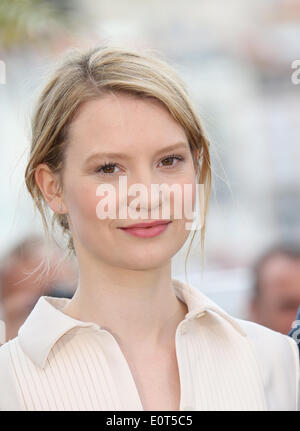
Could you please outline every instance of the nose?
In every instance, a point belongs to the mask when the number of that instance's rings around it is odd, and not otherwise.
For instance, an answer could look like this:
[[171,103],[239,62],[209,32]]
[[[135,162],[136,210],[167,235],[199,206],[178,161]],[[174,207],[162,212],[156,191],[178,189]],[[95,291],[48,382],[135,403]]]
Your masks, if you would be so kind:
[[[127,184],[126,199],[128,207],[132,211],[138,213],[138,215],[144,219],[160,218],[160,209],[162,202],[161,193],[158,193],[159,182],[151,170],[144,168],[138,170],[135,174],[127,178]],[[126,205],[123,198],[120,203],[122,205]],[[129,211],[127,216],[131,218]]]
[[[157,192],[157,188],[159,184],[157,179],[153,173],[149,171],[145,172],[145,170],[139,175],[135,176],[134,181],[136,182],[130,183],[129,190],[130,196],[129,194],[128,200],[129,206],[136,197],[134,196],[138,196],[138,199],[136,207],[137,211],[141,212],[141,214],[145,213],[145,217],[151,218],[150,213],[152,212],[159,211],[161,204],[161,198],[160,193]],[[156,216],[159,217],[159,212]]]

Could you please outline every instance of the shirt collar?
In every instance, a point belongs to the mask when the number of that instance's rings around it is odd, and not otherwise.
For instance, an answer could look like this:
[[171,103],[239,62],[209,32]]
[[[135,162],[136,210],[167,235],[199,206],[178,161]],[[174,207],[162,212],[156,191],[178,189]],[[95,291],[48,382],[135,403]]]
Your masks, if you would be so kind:
[[[44,368],[48,356],[52,348],[58,340],[67,332],[76,327],[89,327],[99,331],[102,328],[92,322],[86,322],[78,320],[67,315],[62,310],[70,299],[68,298],[58,298],[46,296],[41,296],[35,305],[33,309],[23,324],[19,329],[18,334],[19,341],[22,349],[38,367]],[[234,329],[238,331],[243,337],[247,335],[234,317],[231,316],[196,288],[187,283],[174,279],[172,281],[176,296],[184,302],[185,302],[188,308],[188,312],[185,316],[185,320],[197,319],[203,315],[206,311],[214,312],[230,323]]]

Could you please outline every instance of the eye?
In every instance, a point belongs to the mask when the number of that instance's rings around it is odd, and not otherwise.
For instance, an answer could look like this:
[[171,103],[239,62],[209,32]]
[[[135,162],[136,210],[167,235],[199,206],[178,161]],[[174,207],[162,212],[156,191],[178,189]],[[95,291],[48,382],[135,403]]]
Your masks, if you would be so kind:
[[[169,168],[172,168],[176,166],[181,162],[185,160],[184,159],[182,156],[173,154],[171,155],[170,155],[161,160],[161,162],[159,163],[165,162],[167,163],[162,166]],[[176,161],[176,163],[175,164],[172,162]]]
[[[118,168],[116,163],[114,162],[109,162],[102,165],[101,165],[96,168],[95,172],[105,176],[112,175],[116,174],[117,172],[113,169]],[[180,162],[184,161],[184,158],[179,155],[173,154],[166,157],[159,162],[163,164],[164,162],[163,167],[169,168],[173,168],[177,166]]]
[[98,167],[97,168],[95,172],[97,173],[101,173],[103,175],[112,175],[116,173],[116,172],[113,171],[116,166],[117,168],[117,164],[112,162],[108,162],[110,163],[106,163]]

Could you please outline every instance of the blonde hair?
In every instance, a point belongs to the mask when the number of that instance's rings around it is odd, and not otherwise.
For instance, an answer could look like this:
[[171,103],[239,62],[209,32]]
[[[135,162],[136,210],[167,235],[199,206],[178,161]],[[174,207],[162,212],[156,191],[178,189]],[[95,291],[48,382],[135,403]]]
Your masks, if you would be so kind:
[[[25,174],[26,186],[34,201],[36,207],[40,212],[47,237],[49,238],[49,229],[47,219],[47,212],[49,208],[35,180],[35,170],[40,163],[46,163],[54,172],[58,173],[60,180],[64,165],[65,151],[68,139],[68,129],[78,109],[83,102],[97,98],[109,92],[125,92],[143,98],[153,98],[161,102],[169,111],[173,117],[184,129],[188,139],[194,163],[198,183],[204,186],[204,197],[201,232],[202,259],[203,257],[206,215],[209,203],[211,183],[211,170],[209,144],[192,103],[185,85],[174,69],[164,60],[152,52],[107,46],[84,50],[73,48],[67,52],[39,96],[32,118],[32,135],[30,155]],[[52,232],[56,221],[62,229],[63,235],[67,235],[68,241],[68,256],[76,254],[66,214],[53,213],[51,226]],[[188,250],[187,259],[196,231],[194,231]],[[198,150],[199,160],[196,155]]]

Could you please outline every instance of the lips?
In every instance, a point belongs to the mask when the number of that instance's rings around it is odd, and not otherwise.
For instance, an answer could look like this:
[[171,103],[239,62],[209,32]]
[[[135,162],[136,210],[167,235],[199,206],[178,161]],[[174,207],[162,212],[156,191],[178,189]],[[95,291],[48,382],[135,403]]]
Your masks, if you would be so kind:
[[168,228],[168,225],[172,222],[169,220],[170,221],[166,220],[165,221],[161,220],[159,221],[152,222],[146,223],[141,223],[133,225],[128,226],[130,227],[123,228],[119,228],[123,231],[133,236],[141,238],[151,238],[161,234]]
[[141,228],[147,228],[159,225],[167,224],[171,222],[170,220],[157,220],[157,221],[146,223],[141,223],[135,224],[128,226],[120,228],[122,229]]

